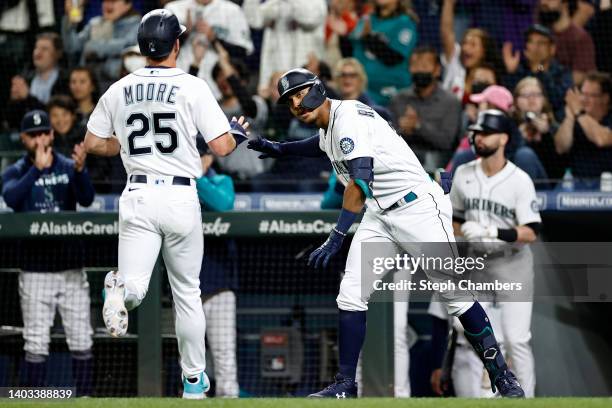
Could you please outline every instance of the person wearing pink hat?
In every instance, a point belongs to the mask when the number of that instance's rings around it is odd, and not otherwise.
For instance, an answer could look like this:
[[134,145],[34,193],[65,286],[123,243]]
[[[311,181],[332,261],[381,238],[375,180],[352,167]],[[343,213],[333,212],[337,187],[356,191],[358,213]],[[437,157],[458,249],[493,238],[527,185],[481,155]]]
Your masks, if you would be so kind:
[[[534,151],[530,147],[525,145],[524,141],[518,132],[518,128],[514,126],[510,141],[506,148],[506,156],[516,165],[530,175],[533,180],[546,180],[548,177],[544,167]],[[512,93],[503,86],[495,85],[491,85],[479,94],[474,94],[469,97],[470,102],[477,104],[479,113],[488,109],[499,109],[509,115],[513,110],[514,100]],[[460,165],[478,158],[470,146],[466,136],[461,141],[455,153],[447,166],[446,170],[452,173]]]

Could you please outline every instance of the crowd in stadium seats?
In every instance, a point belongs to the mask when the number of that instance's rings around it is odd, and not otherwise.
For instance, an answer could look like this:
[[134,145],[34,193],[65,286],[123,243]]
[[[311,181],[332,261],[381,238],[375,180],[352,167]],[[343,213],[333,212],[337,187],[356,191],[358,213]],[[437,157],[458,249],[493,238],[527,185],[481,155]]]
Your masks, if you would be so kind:
[[[252,132],[277,140],[296,140],[311,136],[316,130],[293,119],[285,107],[277,105],[276,81],[284,71],[302,65],[321,77],[331,97],[357,99],[370,106],[391,123],[412,148],[430,173],[445,167],[451,170],[475,157],[465,137],[467,126],[474,121],[479,110],[497,106],[515,119],[516,127],[507,156],[544,187],[552,187],[570,168],[574,176],[592,179],[582,185],[594,189],[602,172],[611,171],[610,53],[606,51],[612,40],[612,8],[610,0],[529,0],[492,2],[480,0],[300,0],[287,2],[272,0],[10,0],[0,4],[0,96],[2,100],[0,130],[0,153],[22,149],[15,136],[26,112],[43,108],[49,113],[57,150],[68,156],[84,136],[87,121],[100,95],[117,79],[146,65],[135,41],[141,14],[162,6],[174,12],[189,31],[182,40],[179,67],[207,81],[228,117],[244,115],[250,118]],[[305,191],[320,189],[332,170],[326,161],[259,160],[256,154],[242,146],[233,155],[214,161],[214,169],[232,176],[242,191],[284,191],[291,180],[302,180],[303,184],[292,183],[292,190]],[[97,193],[119,192],[126,177],[119,159],[87,158],[87,166]]]

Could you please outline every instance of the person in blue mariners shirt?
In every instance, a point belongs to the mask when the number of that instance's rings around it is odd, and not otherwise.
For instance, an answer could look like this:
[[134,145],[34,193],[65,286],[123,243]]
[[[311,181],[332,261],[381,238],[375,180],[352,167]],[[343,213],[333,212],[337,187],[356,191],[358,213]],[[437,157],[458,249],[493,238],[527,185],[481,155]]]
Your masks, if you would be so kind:
[[82,143],[75,145],[71,160],[53,149],[54,136],[47,113],[41,110],[27,112],[21,123],[21,139],[27,154],[14,164],[8,167],[2,176],[3,184],[2,194],[7,205],[17,212],[32,211],[51,212],[76,210],[76,203],[86,207],[92,203],[94,198],[94,190],[85,165],[86,153]]
[[[72,375],[78,395],[91,395],[93,380],[92,329],[91,324],[89,286],[83,267],[83,246],[73,240],[44,240],[28,239],[19,244],[20,258],[19,292],[24,328],[23,332],[25,359],[21,372],[22,386],[39,387],[45,386],[47,375],[47,359],[49,354],[50,332],[54,322],[56,310],[60,312],[68,346],[72,357]],[[26,113],[21,124],[21,137],[27,155],[6,169],[2,176],[3,184],[2,194],[5,201],[15,212],[41,212],[75,210],[77,201],[81,206],[89,206],[94,198],[94,190],[85,166],[86,154],[82,143],[75,146],[71,159],[53,150],[53,134],[48,115],[44,111],[37,110]]]

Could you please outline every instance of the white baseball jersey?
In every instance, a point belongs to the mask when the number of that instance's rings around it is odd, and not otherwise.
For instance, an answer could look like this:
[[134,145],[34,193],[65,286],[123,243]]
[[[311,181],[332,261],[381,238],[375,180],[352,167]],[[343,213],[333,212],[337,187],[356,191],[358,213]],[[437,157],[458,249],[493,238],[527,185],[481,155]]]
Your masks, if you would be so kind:
[[202,173],[201,161],[196,146],[196,134],[201,133],[207,143],[230,130],[229,123],[205,82],[177,68],[142,68],[114,83],[99,100],[88,122],[88,130],[97,136],[107,138],[115,133],[121,145],[121,156],[127,174],[149,174],[187,177],[192,178],[200,177]]
[[371,108],[355,100],[331,100],[331,107],[329,124],[326,130],[320,129],[320,148],[326,153],[338,175],[338,179],[346,186],[350,179],[348,166],[347,162],[356,158],[365,157],[373,157],[373,181],[370,185],[373,197],[366,200],[366,205],[373,210],[380,210],[388,208],[411,191],[418,190],[425,183],[431,188],[432,181],[424,170],[416,156],[405,142],[388,123]]
[[489,178],[483,171],[481,164],[481,158],[458,167],[454,175],[452,188],[450,194],[454,215],[467,221],[475,221],[485,226],[492,226],[505,229],[536,222],[541,222],[534,184],[529,175],[509,161],[501,171]]

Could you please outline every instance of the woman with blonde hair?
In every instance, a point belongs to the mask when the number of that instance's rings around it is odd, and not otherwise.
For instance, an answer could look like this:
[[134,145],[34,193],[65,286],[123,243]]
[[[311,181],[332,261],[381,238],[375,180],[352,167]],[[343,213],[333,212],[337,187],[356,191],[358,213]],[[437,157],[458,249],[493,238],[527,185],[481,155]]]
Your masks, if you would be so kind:
[[364,66],[355,58],[343,58],[337,62],[334,72],[334,84],[336,89],[343,100],[358,100],[364,104],[372,107],[382,117],[388,121],[391,120],[391,114],[386,108],[377,104],[367,92],[368,78]]
[[541,82],[536,77],[527,77],[520,80],[514,90],[515,106],[514,119],[525,142],[536,154],[546,171],[549,178],[554,179],[560,179],[563,175],[565,167],[569,164],[566,156],[557,154],[554,142],[554,136],[559,126],[555,119],[551,104],[548,100]]

